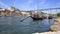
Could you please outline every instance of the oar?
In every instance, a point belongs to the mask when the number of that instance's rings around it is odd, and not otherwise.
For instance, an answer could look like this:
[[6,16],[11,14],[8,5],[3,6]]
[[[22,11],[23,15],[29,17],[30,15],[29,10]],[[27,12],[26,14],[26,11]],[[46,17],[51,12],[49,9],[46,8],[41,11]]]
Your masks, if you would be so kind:
[[30,17],[31,16],[27,17],[19,21],[21,22]]

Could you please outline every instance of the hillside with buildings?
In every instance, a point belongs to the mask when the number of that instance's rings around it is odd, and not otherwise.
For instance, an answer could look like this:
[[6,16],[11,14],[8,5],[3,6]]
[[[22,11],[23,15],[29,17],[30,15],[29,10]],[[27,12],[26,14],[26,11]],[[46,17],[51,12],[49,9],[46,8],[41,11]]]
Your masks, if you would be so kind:
[[45,16],[45,17],[50,15],[52,14],[48,14],[40,11],[31,11],[33,10],[27,11],[19,10],[19,9],[14,7],[10,7],[6,9],[4,8],[0,8],[0,16],[20,16],[18,17],[23,16],[30,16],[34,14],[35,13],[39,14],[41,16]]

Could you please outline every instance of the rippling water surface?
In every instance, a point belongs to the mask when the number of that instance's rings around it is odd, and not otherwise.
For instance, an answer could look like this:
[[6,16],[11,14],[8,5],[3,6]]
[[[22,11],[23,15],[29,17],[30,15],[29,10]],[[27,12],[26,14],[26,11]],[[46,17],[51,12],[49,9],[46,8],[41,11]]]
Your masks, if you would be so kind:
[[25,18],[26,17],[0,17],[0,34],[32,34],[36,32],[44,32],[49,30],[51,25],[53,25],[54,21],[54,17],[53,19],[49,19],[39,20],[35,21],[31,18],[30,17],[21,22],[19,21],[21,20]]

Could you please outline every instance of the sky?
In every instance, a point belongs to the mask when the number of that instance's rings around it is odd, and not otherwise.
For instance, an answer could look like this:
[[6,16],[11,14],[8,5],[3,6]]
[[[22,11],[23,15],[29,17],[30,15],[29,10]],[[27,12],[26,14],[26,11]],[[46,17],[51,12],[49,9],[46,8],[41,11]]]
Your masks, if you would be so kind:
[[35,10],[40,9],[53,8],[60,7],[60,0],[0,0],[0,8],[7,8],[11,6],[15,7],[21,10]]

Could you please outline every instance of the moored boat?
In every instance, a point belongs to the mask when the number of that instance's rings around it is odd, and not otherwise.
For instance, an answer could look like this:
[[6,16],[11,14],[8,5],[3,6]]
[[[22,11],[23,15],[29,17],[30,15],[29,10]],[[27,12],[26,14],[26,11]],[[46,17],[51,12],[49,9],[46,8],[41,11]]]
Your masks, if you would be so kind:
[[43,19],[42,15],[37,14],[39,13],[35,13],[31,16],[30,17],[34,20],[43,20]]
[[46,16],[42,16],[44,20],[45,19],[48,18]]
[[32,19],[35,20],[42,20],[44,18],[40,17],[41,18],[36,18],[31,16]]
[[49,15],[48,19],[52,19],[54,17],[50,16]]

